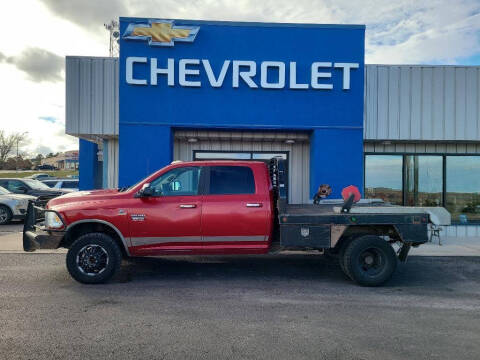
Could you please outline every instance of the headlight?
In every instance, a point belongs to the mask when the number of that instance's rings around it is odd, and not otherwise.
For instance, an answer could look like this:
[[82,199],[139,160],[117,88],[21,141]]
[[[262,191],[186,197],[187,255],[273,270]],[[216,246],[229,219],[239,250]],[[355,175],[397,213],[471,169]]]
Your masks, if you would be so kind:
[[54,212],[50,211],[46,211],[45,214],[45,226],[46,228],[57,229],[62,228],[64,225],[62,221],[58,215]]

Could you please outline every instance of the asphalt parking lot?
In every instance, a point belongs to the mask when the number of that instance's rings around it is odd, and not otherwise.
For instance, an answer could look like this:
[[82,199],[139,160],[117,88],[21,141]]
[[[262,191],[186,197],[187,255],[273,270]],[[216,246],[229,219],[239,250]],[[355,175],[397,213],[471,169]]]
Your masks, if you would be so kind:
[[312,255],[232,257],[176,257],[156,259],[139,259],[125,264],[116,280],[106,285],[81,285],[70,278],[65,268],[64,254],[42,254],[0,253],[0,355],[6,359],[74,359],[105,358],[176,359],[180,358],[289,359],[478,359],[480,349],[480,257],[411,257],[406,265],[400,267],[391,281],[382,288],[361,288],[348,281],[333,261]]

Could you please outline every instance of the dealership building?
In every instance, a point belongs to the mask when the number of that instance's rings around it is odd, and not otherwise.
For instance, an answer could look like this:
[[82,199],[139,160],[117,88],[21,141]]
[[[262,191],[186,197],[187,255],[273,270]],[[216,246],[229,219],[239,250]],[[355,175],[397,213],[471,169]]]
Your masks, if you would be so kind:
[[444,206],[451,212],[454,225],[446,228],[443,236],[480,236],[480,66],[413,65],[364,65],[365,26],[361,25],[332,25],[257,23],[120,18],[120,58],[109,58],[69,56],[66,60],[66,133],[80,138],[80,188],[85,189],[129,186],[174,160],[234,159],[267,161],[275,155],[288,160],[288,195],[290,203],[309,203],[320,184],[331,184],[334,198],[338,198],[343,187],[353,184],[359,187],[366,198],[381,198],[394,204],[410,206]]

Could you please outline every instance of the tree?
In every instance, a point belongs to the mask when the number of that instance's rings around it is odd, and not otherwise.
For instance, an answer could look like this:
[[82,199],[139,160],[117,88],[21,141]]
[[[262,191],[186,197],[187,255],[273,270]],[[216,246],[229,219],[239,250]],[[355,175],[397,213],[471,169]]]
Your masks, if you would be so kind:
[[43,159],[44,158],[42,154],[39,154],[33,159],[30,160],[36,165],[40,165]]
[[19,143],[26,139],[26,133],[14,133],[7,135],[4,130],[0,130],[0,163],[4,163],[7,159],[8,155],[14,150],[18,143]]

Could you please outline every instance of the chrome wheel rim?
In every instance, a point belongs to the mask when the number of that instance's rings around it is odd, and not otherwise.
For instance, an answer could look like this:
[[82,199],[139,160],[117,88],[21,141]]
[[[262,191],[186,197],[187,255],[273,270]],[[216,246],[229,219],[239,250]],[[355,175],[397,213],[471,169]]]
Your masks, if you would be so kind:
[[78,253],[76,259],[77,269],[78,267],[79,271],[88,276],[95,276],[99,275],[105,271],[108,265],[109,261],[109,257],[107,251],[103,247],[99,245],[90,244],[83,247]]
[[8,214],[6,209],[2,207],[0,209],[0,224],[2,224],[6,222],[8,218]]

